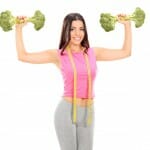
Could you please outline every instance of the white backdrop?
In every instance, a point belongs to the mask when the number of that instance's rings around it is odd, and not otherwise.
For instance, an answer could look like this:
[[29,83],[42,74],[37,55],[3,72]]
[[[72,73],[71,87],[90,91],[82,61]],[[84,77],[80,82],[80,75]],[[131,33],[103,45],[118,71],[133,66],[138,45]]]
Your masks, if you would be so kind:
[[[148,0],[123,0],[121,1],[115,0],[57,0],[53,1],[49,0],[32,0],[28,1],[14,0],[0,0],[0,11],[11,10],[14,16],[21,15],[32,16],[35,10],[39,9],[46,15],[46,20],[44,28],[37,32],[33,28],[33,24],[28,24],[24,29],[24,38],[26,49],[33,52],[58,47],[62,22],[65,15],[71,12],[80,12],[84,17],[87,24],[90,42],[91,46],[98,46],[119,48],[122,44],[123,40],[123,29],[122,25],[116,24],[115,31],[107,33],[100,27],[99,20],[100,13],[105,12],[109,12],[113,14],[124,13],[132,13],[137,5],[146,11],[146,19],[145,24],[137,30],[132,23],[133,39],[132,57],[120,60],[107,62],[98,62],[98,73],[95,84],[95,109],[96,117],[94,143],[94,150],[150,150],[150,98],[149,91],[150,87],[149,72],[150,57],[149,35],[150,18],[149,14],[149,4]],[[14,30],[7,32],[3,32],[0,28],[0,150],[53,150],[59,150],[59,147],[53,123],[55,109],[60,100],[63,90],[62,78],[58,69],[53,64],[30,64],[17,61],[15,45],[15,34]]]

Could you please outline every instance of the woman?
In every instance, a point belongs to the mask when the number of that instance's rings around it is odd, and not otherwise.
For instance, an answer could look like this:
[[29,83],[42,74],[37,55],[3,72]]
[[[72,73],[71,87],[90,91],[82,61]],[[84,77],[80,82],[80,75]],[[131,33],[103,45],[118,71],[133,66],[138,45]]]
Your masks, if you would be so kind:
[[131,55],[131,25],[130,21],[123,21],[122,22],[120,18],[125,15],[118,15],[118,21],[124,25],[125,34],[123,46],[119,49],[110,49],[98,47],[90,47],[88,37],[86,26],[84,19],[79,13],[69,13],[64,19],[61,36],[60,40],[59,49],[45,50],[41,52],[31,53],[27,52],[24,46],[22,31],[23,25],[27,24],[25,17],[19,18],[24,20],[25,24],[16,24],[16,46],[18,57],[20,61],[38,64],[41,63],[52,63],[56,65],[61,71],[64,81],[64,93],[55,113],[55,127],[59,143],[62,150],[92,150],[93,144],[94,113],[94,97],[93,84],[96,74],[96,61],[113,60],[119,59],[127,57]]

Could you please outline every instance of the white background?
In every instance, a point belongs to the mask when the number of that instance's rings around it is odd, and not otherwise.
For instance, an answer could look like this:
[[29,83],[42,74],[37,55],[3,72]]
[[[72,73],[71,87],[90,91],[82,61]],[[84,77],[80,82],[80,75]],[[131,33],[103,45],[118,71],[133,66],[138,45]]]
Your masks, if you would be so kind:
[[[140,28],[136,29],[132,22],[132,33],[133,37],[132,56],[128,58],[120,60],[107,62],[98,62],[98,72],[95,84],[95,108],[96,118],[94,140],[94,150],[150,150],[150,97],[149,93],[150,85],[150,79],[149,66],[150,62],[149,29],[149,0],[59,0],[32,0],[28,1],[14,0],[0,0],[0,11],[10,10],[14,16],[21,15],[32,16],[37,9],[41,10],[46,15],[46,20],[44,28],[39,31],[35,31],[32,24],[28,24],[24,29],[24,41],[27,50],[32,52],[39,51],[51,48],[57,48],[59,43],[60,33],[63,19],[66,14],[72,12],[78,12],[82,14],[86,21],[88,29],[90,44],[92,46],[99,46],[111,48],[120,48],[123,41],[123,26],[117,23],[115,31],[107,33],[100,27],[99,20],[100,13],[105,12],[109,12],[115,15],[119,13],[124,13],[128,14],[132,13],[137,6],[141,7],[146,13],[146,17],[145,24]],[[17,60],[15,45],[15,30],[8,32],[3,32],[0,28],[0,150],[59,150],[59,147],[53,123],[55,109],[60,100],[63,90],[62,78],[58,69],[53,64],[30,64],[21,62]]]

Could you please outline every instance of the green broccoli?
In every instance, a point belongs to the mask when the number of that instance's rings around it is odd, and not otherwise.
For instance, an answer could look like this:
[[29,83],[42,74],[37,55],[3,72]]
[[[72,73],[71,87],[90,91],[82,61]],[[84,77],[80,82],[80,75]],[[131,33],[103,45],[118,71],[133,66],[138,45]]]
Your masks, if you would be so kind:
[[[111,31],[115,29],[115,24],[118,20],[117,16],[113,16],[109,13],[103,13],[100,15],[100,19],[99,21],[100,23],[102,28],[107,32]],[[129,20],[134,21],[136,29],[137,28],[138,28],[142,26],[144,22],[145,18],[145,13],[141,8],[137,7],[134,12],[130,15],[128,15],[121,19],[125,20]]]
[[[0,25],[5,32],[12,30],[13,25],[25,22],[17,17],[14,17],[9,10],[5,10],[7,11],[1,12],[0,17]],[[45,18],[44,14],[40,13],[42,12],[38,10],[36,11],[35,12],[33,17],[30,17],[26,18],[26,21],[33,23],[34,25],[35,30],[39,30],[43,27],[45,22]]]
[[36,11],[35,12],[33,17],[27,18],[27,21],[32,22],[34,25],[35,30],[39,30],[44,26],[45,20],[45,16],[41,13],[42,12],[38,10]]
[[130,15],[129,14],[126,18],[128,21],[129,19],[135,22],[135,26],[136,28],[141,27],[144,23],[145,17],[145,13],[141,8],[137,7],[134,12]]
[[115,24],[117,21],[117,17],[113,16],[109,13],[102,13],[101,15],[100,22],[103,29],[107,32],[108,32],[115,29]]
[[5,12],[1,12],[0,17],[0,26],[2,27],[3,31],[7,31],[12,30],[12,26],[14,25],[16,21],[15,22],[15,17],[13,16],[12,15],[10,11],[6,10]]

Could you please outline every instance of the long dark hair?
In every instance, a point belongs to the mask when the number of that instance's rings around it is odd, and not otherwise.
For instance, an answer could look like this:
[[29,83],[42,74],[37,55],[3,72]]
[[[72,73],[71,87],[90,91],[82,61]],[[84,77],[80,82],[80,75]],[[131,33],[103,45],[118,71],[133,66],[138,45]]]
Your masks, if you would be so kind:
[[61,54],[62,56],[65,49],[69,43],[70,39],[70,33],[72,22],[72,21],[77,20],[79,20],[83,22],[85,35],[84,36],[84,37],[81,43],[82,46],[85,47],[84,53],[85,52],[86,54],[89,47],[89,44],[87,30],[85,21],[82,15],[78,13],[71,13],[67,15],[64,19],[62,28],[60,41],[59,45],[59,49],[61,49]]

